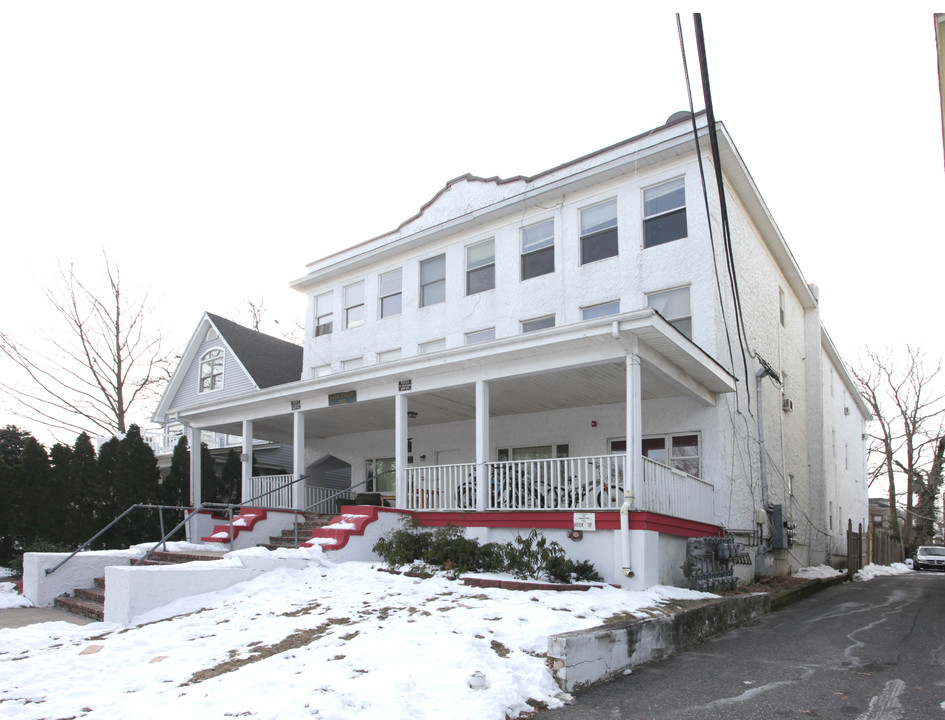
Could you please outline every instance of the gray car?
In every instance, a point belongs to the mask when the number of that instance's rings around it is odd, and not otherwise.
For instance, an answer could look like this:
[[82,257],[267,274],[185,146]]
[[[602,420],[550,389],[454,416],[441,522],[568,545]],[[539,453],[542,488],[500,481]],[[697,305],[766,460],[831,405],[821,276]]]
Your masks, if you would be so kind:
[[914,566],[915,570],[938,570],[945,571],[945,547],[937,546],[921,546],[917,549],[914,561]]

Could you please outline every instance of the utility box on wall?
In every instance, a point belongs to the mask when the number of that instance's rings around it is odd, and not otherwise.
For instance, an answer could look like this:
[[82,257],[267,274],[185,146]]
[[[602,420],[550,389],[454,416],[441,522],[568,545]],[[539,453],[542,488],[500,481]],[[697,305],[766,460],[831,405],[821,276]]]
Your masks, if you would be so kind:
[[771,549],[787,549],[793,546],[794,532],[795,527],[793,523],[788,522],[783,513],[783,508],[781,504],[771,506],[770,518],[771,530]]

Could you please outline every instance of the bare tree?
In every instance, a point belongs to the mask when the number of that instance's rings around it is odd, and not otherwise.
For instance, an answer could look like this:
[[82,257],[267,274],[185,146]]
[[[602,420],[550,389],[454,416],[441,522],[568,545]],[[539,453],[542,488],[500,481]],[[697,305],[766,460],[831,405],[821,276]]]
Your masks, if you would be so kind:
[[74,268],[60,269],[61,287],[43,291],[64,326],[64,333],[45,333],[41,336],[49,351],[24,345],[5,333],[0,333],[0,351],[20,368],[24,375],[22,384],[4,380],[0,388],[16,404],[19,415],[43,422],[52,431],[97,434],[126,433],[132,412],[150,398],[169,375],[169,359],[161,353],[162,336],[147,326],[151,315],[146,298],[132,299],[124,294],[118,267],[111,264],[106,256],[104,260],[108,289],[100,295],[76,276]]
[[[917,504],[922,505],[922,513],[933,512],[941,477],[941,442],[945,417],[945,397],[939,389],[941,362],[930,365],[920,349],[907,347],[904,356],[895,357],[889,352],[868,351],[860,367],[852,372],[861,392],[873,415],[868,453],[870,461],[870,484],[882,477],[887,482],[894,534],[898,534],[905,544],[911,546],[916,538],[914,533]],[[905,497],[905,527],[900,529],[896,511],[900,494]],[[899,479],[903,480],[900,491],[896,487]]]

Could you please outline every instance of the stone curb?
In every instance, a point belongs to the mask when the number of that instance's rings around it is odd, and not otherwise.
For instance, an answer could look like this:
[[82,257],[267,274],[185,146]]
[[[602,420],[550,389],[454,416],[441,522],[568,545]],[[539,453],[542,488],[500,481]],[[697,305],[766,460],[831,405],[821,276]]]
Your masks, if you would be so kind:
[[663,659],[699,644],[712,637],[745,625],[774,610],[780,609],[833,585],[843,583],[848,579],[845,575],[827,579],[817,579],[806,585],[774,594],[760,593],[720,598],[698,607],[652,618],[636,619],[550,636],[548,640],[548,664],[558,684],[564,692],[575,692],[624,674],[635,666]]

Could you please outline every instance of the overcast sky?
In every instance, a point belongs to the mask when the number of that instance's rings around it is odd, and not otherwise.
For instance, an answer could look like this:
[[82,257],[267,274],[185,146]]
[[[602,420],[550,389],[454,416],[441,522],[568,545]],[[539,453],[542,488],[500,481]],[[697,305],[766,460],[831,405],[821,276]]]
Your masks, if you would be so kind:
[[[247,324],[246,299],[265,299],[269,332],[304,322],[304,298],[287,287],[315,259],[393,229],[457,175],[530,175],[660,125],[674,112],[689,106],[673,10],[640,12],[626,2],[325,3],[305,2],[121,2],[3,3],[0,7],[0,232],[3,245],[0,329],[28,342],[34,329],[51,322],[41,288],[55,285],[60,262],[91,278],[102,269],[102,250],[119,267],[128,289],[148,294],[171,348],[182,349],[205,309]],[[896,8],[841,4],[734,4],[703,13],[713,100],[806,277],[820,287],[823,320],[848,362],[854,362],[863,347],[921,345],[938,357],[943,354],[941,307],[945,181],[932,6],[913,1]],[[691,13],[681,16],[697,108],[703,107]]]

